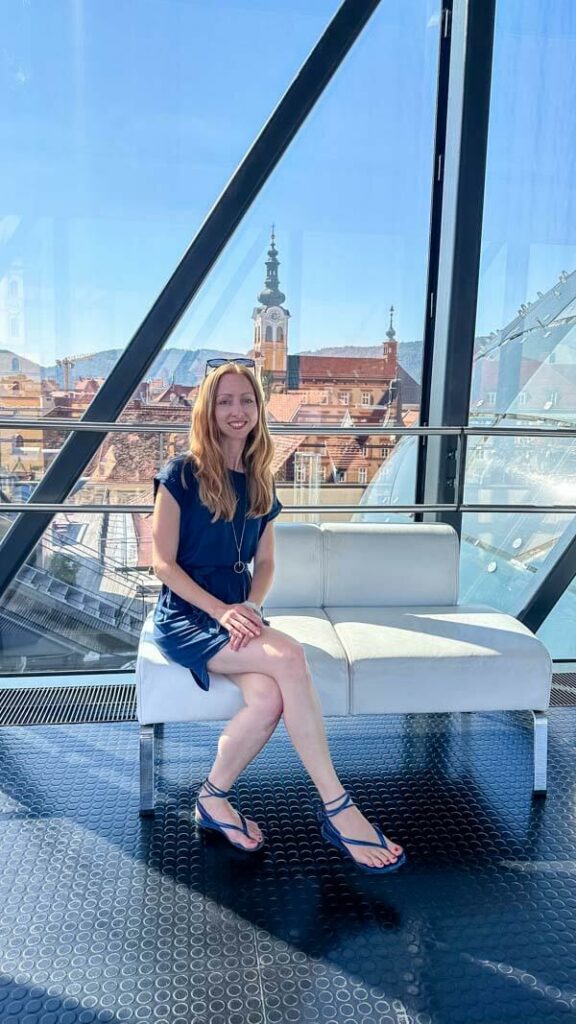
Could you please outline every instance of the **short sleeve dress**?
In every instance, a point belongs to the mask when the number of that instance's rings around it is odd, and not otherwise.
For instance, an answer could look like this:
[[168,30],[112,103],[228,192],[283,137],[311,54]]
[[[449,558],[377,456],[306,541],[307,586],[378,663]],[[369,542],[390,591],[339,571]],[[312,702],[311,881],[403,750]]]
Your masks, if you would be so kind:
[[[231,523],[222,519],[212,523],[212,512],[200,501],[198,482],[189,459],[183,454],[170,461],[154,478],[154,498],[161,482],[180,505],[180,529],[176,563],[200,586],[225,603],[237,603],[248,599],[252,578],[248,567],[241,573],[235,572],[233,566],[239,560]],[[168,658],[188,668],[199,687],[207,692],[210,678],[205,664],[230,640],[230,634],[220,623],[203,610],[191,604],[163,584],[154,613],[154,641]],[[264,516],[246,519],[240,559],[247,565],[254,558],[259,541],[267,524],[278,516],[282,508],[275,491],[271,510]],[[231,481],[238,498],[234,521],[236,536],[240,541],[247,507],[247,483],[245,473],[229,470]]]

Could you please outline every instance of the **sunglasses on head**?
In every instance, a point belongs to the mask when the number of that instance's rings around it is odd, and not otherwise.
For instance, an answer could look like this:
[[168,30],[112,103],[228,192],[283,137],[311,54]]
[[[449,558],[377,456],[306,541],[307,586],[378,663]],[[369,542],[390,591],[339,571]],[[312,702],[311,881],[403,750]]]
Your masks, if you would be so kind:
[[212,358],[206,361],[205,376],[215,368],[228,364],[237,364],[253,368],[255,367],[255,360],[249,358],[240,357],[236,358]]

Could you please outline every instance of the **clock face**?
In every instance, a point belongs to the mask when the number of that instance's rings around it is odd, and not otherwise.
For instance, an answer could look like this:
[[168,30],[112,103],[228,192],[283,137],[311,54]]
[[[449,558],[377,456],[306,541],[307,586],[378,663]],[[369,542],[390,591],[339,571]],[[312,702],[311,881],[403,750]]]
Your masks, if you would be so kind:
[[276,307],[272,307],[268,312],[268,318],[273,321],[278,321],[282,316],[281,310]]

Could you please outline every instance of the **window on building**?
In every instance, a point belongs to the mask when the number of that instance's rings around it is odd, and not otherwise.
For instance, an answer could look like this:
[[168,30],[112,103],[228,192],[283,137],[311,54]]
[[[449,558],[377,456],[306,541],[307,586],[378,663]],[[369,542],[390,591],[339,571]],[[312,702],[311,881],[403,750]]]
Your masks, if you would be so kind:
[[358,470],[358,482],[361,484],[367,484],[367,467],[360,467]]
[[345,405],[350,405],[350,391],[340,391],[339,394],[339,400],[340,404]]
[[335,479],[336,477],[336,482],[340,483],[346,481],[346,470],[336,470]]
[[266,327],[265,332],[265,341],[272,341],[273,339],[272,332],[272,328],[270,325]]
[[276,333],[276,337],[277,341],[282,342],[284,341],[284,334],[283,329],[282,327],[278,327]]
[[306,467],[303,462],[297,461],[294,468],[295,470],[295,481],[298,483],[305,483],[307,478],[306,473]]
[[489,405],[495,405],[496,401],[496,392],[492,391],[486,393],[486,403]]
[[15,317],[11,317],[9,321],[9,330],[11,338],[15,338],[19,337],[20,333],[20,325],[18,319]]
[[361,396],[361,406],[371,406],[373,403],[373,396],[371,392],[367,391],[362,391]]

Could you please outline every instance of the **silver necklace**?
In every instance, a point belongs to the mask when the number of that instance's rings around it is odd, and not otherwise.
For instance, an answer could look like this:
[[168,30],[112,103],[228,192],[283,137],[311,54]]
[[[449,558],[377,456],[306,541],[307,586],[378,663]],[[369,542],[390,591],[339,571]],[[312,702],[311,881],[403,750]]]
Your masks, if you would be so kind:
[[245,501],[244,519],[240,542],[238,541],[233,519],[231,524],[238,555],[238,559],[233,567],[235,573],[241,574],[245,571],[246,567],[245,563],[241,560],[241,549],[246,525],[247,501]]

